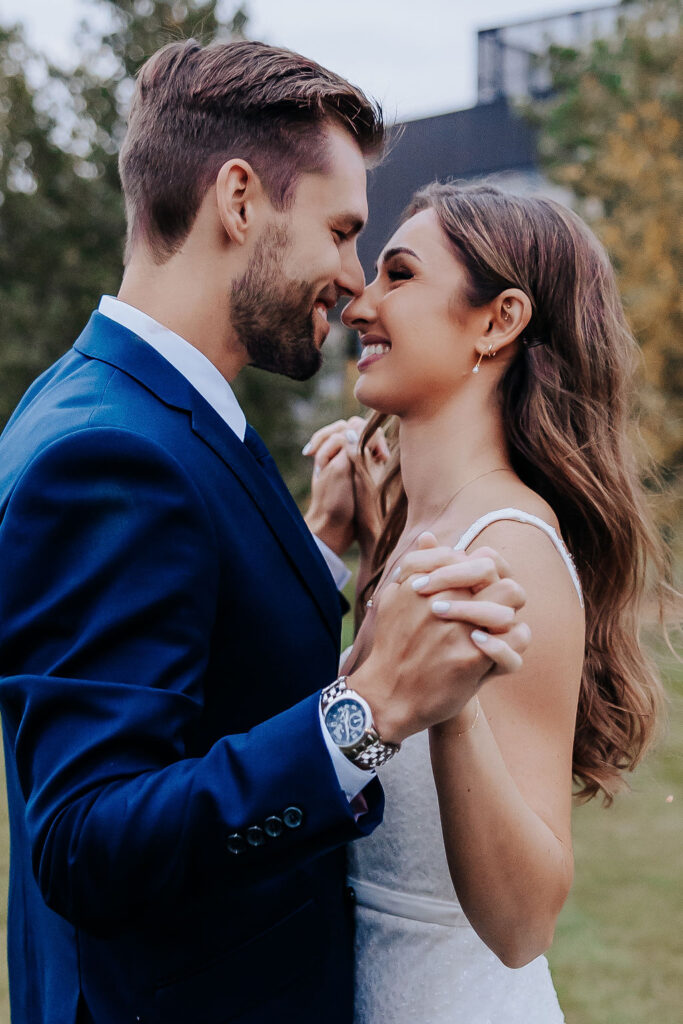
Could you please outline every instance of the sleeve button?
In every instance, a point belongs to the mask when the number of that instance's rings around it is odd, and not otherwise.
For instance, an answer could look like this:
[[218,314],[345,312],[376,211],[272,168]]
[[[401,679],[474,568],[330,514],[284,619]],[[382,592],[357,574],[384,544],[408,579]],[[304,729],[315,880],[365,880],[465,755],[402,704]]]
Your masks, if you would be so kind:
[[271,838],[275,838],[281,835],[284,829],[283,819],[275,815],[267,817],[264,823],[264,829],[266,834]]
[[251,826],[246,831],[246,838],[249,845],[253,847],[259,847],[265,843],[265,835],[263,829],[258,826]]
[[229,836],[227,842],[227,847],[230,853],[235,854],[243,853],[246,849],[246,843],[244,838],[240,833],[236,832]]
[[283,822],[287,828],[294,829],[300,827],[303,821],[303,813],[301,809],[295,806],[291,806],[286,808],[282,815]]

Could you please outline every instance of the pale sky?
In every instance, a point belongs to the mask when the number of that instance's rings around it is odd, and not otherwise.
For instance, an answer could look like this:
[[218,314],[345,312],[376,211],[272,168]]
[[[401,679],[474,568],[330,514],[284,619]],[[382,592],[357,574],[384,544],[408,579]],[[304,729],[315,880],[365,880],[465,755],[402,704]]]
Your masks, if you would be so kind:
[[[341,74],[381,101],[388,119],[409,119],[473,106],[476,101],[476,33],[478,29],[608,4],[609,0],[507,0],[316,0],[248,0],[246,5],[250,13],[249,35],[275,45],[282,45],[298,51]],[[72,40],[74,29],[83,14],[98,4],[90,0],[0,0],[0,24],[21,21],[26,25],[31,43],[67,68],[78,59]],[[223,9],[230,15],[238,5],[237,0],[223,0]]]

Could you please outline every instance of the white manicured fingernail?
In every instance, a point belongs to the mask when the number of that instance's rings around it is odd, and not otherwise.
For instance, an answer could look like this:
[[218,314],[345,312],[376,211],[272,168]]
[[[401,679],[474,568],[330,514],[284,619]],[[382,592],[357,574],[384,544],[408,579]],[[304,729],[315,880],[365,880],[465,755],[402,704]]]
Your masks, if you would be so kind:
[[303,447],[302,451],[302,455],[307,455],[310,453],[312,446],[311,442],[309,442]]
[[480,630],[475,630],[470,634],[473,642],[480,644],[486,644],[490,639],[490,634]]
[[439,614],[443,614],[449,611],[450,607],[450,602],[441,600],[437,600],[432,603],[432,609],[435,613]]
[[414,590],[418,590],[422,588],[429,583],[430,578],[428,575],[424,575],[417,578],[410,584]]
[[393,572],[391,576],[391,581],[393,581],[397,580],[401,572],[401,567],[397,566],[395,570]]
[[359,440],[358,434],[352,429],[350,429],[345,432],[345,435],[348,441],[353,444],[357,444]]
[[314,476],[317,477],[320,475],[321,471],[320,467],[317,464],[314,469]]

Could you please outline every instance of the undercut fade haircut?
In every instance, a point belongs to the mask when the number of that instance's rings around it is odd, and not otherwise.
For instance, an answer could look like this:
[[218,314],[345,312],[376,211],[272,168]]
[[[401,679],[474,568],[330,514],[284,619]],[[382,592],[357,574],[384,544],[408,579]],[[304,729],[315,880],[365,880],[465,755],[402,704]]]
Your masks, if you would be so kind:
[[368,163],[381,158],[386,143],[381,107],[348,81],[295,52],[252,41],[240,41],[203,47],[191,40],[172,43],[155,53],[140,69],[119,162],[128,226],[125,262],[138,241],[144,241],[157,263],[164,263],[178,250],[191,228],[204,198],[226,159],[242,158],[252,165],[272,203],[281,212],[289,207],[301,174],[328,170],[325,129],[332,123],[344,128],[357,143]]

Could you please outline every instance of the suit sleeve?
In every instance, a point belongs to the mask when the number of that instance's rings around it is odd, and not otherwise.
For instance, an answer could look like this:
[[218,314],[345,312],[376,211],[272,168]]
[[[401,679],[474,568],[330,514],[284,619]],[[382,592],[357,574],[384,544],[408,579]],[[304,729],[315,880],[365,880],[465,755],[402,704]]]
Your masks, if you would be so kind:
[[[203,684],[216,605],[218,561],[212,523],[199,491],[178,462],[157,444],[123,429],[89,428],[59,439],[33,460],[16,483],[0,525],[0,703],[26,806],[25,819],[34,873],[47,904],[74,923],[100,929],[154,907],[155,912],[178,901],[216,898],[222,891],[273,874],[371,831],[381,816],[381,795],[376,781],[366,791],[371,810],[357,822],[337,780],[319,726],[318,693],[244,734],[222,737],[203,757],[191,757],[192,736],[203,707]],[[280,835],[255,846],[233,840],[292,805],[300,811]]]

